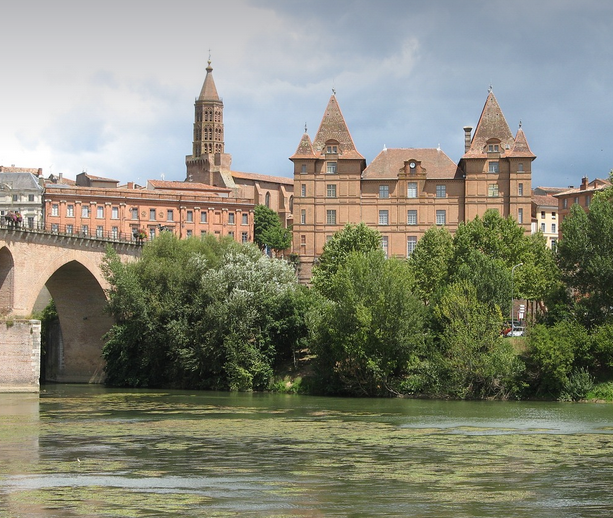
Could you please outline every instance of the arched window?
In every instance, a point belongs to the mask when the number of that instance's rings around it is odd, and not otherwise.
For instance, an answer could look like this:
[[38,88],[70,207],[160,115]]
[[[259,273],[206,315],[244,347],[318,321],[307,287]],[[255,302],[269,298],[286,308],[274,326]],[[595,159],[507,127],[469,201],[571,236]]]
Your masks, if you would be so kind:
[[266,207],[270,208],[270,194],[268,191],[265,196],[265,203]]

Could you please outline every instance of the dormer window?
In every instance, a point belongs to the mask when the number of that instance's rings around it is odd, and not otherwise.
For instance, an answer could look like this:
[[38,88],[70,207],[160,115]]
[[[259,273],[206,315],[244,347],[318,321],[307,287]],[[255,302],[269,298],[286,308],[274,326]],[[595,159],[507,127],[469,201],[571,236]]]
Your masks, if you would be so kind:
[[492,153],[493,152],[499,152],[499,145],[497,144],[488,144],[488,152]]
[[327,154],[338,154],[338,147],[335,145],[328,145],[326,150]]

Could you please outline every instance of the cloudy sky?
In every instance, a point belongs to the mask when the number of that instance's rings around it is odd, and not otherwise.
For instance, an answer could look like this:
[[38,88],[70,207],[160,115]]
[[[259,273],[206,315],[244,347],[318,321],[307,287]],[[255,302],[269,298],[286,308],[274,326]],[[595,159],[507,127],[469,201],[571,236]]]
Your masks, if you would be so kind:
[[147,179],[184,180],[186,155],[191,153],[193,104],[201,88],[210,51],[216,85],[225,107],[225,142],[234,170],[291,177],[291,157],[306,127],[313,139],[333,88],[358,149],[369,164],[383,147],[438,147],[457,162],[463,153],[463,126],[477,124],[490,84],[514,134],[520,121],[536,159],[533,168],[533,185],[565,186],[579,184],[581,176],[606,177],[613,166],[613,7],[611,0],[249,0],[131,0],[95,2],[88,0],[0,0],[3,24],[0,33],[0,164],[43,168],[45,175],[62,173],[71,179],[84,170],[94,175],[143,183]]

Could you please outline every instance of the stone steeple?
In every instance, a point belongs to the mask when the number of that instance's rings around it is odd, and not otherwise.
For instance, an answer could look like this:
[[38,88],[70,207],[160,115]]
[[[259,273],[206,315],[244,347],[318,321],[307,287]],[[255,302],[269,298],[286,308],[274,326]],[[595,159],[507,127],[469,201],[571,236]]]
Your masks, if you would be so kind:
[[193,144],[192,155],[186,156],[187,176],[186,180],[220,186],[227,186],[228,180],[223,178],[222,171],[230,171],[231,156],[225,153],[224,143],[223,102],[219,97],[213,77],[211,63],[209,58],[204,82],[199,96],[195,102],[195,112],[193,128]]

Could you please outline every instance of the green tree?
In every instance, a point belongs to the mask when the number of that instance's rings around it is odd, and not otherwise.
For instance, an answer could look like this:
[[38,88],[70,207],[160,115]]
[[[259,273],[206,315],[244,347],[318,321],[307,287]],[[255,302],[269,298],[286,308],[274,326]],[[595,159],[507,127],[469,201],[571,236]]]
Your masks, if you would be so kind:
[[483,398],[488,397],[507,398],[518,394],[520,386],[519,380],[523,366],[514,353],[509,341],[505,341],[500,335],[501,314],[498,308],[479,301],[476,288],[468,282],[464,281],[449,285],[433,311],[438,325],[441,366],[441,384],[447,394],[462,398]]
[[289,248],[292,240],[291,230],[283,227],[277,213],[264,205],[257,205],[254,210],[254,242],[262,249],[267,247],[278,253]]
[[312,350],[317,356],[319,371],[329,391],[355,395],[372,396],[399,392],[402,380],[406,376],[409,363],[413,355],[423,353],[425,335],[424,306],[412,293],[412,283],[406,262],[395,259],[386,259],[380,249],[363,252],[350,252],[329,279],[326,289],[329,298],[319,310],[311,314],[310,322]]
[[344,263],[347,257],[353,252],[367,253],[368,252],[381,249],[381,236],[379,232],[366,226],[363,222],[356,225],[347,224],[341,231],[335,233],[329,241],[324,245],[322,254],[313,268],[312,283],[322,294],[327,295],[331,286],[331,280],[337,271]]
[[111,250],[107,255],[104,268],[111,287],[109,291],[109,307],[117,322],[109,332],[103,352],[106,362],[107,382],[112,385],[129,386],[165,386],[246,390],[266,388],[272,378],[273,366],[279,357],[291,355],[292,341],[303,340],[306,329],[294,310],[294,295],[299,289],[293,268],[284,261],[267,258],[254,245],[241,245],[228,238],[218,240],[211,235],[203,239],[178,240],[172,233],[166,233],[144,246],[142,258],[136,262],[122,263]]
[[577,316],[589,329],[613,320],[613,253],[613,203],[611,202],[613,191],[608,190],[595,196],[590,206],[590,210],[587,214],[577,203],[572,206],[569,214],[562,223],[562,238],[558,243],[557,258],[564,282],[574,293],[576,304],[574,310]]
[[448,279],[448,270],[454,251],[452,234],[444,227],[430,227],[418,242],[408,261],[415,283],[416,294],[427,304],[435,294],[443,288]]

